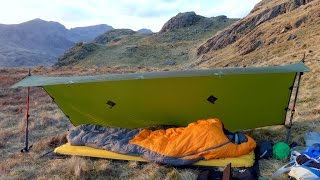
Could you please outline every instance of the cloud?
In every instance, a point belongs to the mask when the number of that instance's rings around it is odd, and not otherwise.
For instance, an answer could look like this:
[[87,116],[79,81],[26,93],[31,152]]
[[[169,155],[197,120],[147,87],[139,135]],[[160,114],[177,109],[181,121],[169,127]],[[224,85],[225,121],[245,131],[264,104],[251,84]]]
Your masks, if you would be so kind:
[[209,17],[221,15],[226,15],[229,17],[235,17],[239,18],[245,16],[259,0],[222,0],[200,0],[196,1],[192,0],[136,0],[134,1],[128,0],[52,0],[48,1],[40,0],[0,0],[0,23],[12,24],[13,23],[19,23],[36,18],[60,22],[69,28],[79,26],[84,26],[98,24],[107,24],[117,28],[130,28],[136,30],[142,28],[149,28],[155,31],[159,31],[164,23],[179,12],[194,11],[198,14]]
[[238,0],[222,0],[224,1],[219,1],[219,2],[215,4],[211,3],[209,7],[201,9],[205,16],[215,16],[223,14],[231,18],[240,18],[246,16],[254,6],[256,4],[261,1],[259,0],[248,0],[244,1]]

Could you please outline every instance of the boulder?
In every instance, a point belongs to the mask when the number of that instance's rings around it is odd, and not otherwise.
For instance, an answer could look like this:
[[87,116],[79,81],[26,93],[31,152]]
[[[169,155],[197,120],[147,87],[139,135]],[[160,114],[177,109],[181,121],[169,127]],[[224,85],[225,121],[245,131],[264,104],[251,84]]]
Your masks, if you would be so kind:
[[187,12],[185,13],[179,13],[175,16],[173,17],[168,21],[167,21],[159,32],[162,33],[172,31],[177,29],[186,27],[191,26],[195,24],[205,17],[197,15],[195,12]]

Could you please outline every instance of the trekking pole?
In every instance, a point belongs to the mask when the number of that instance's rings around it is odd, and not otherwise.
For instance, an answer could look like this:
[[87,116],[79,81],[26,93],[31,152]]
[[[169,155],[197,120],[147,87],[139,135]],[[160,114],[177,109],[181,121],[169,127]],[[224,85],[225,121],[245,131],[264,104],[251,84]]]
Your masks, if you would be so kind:
[[[294,99],[292,107],[291,112],[289,123],[287,126],[287,128],[286,141],[284,141],[288,144],[289,143],[289,139],[291,134],[291,129],[293,122],[292,124],[294,113],[295,115],[295,111],[297,99],[300,85],[302,74],[303,76],[303,72],[300,72],[298,76],[298,78],[296,90]],[[303,59],[301,60],[304,64],[305,60],[305,55],[304,53]]]
[[[28,128],[29,124],[29,99],[30,87],[27,87],[27,92],[26,107],[26,113],[25,117],[26,121],[25,128],[25,146],[21,151],[22,153],[29,152],[29,151],[31,147],[30,145],[30,148],[28,143],[29,139],[28,138],[29,132]],[[30,67],[29,69],[28,76],[31,76]]]

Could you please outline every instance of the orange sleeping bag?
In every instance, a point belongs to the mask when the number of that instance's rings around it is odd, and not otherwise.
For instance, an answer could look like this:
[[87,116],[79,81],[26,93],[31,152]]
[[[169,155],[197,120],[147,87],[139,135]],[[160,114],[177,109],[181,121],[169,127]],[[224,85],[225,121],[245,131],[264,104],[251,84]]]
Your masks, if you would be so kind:
[[130,142],[131,144],[135,144],[164,156],[173,157],[183,159],[210,159],[217,158],[236,157],[247,154],[252,151],[253,151],[256,146],[255,141],[250,137],[246,135],[247,141],[240,144],[233,144],[224,133],[222,122],[218,119],[209,119],[207,120],[200,120],[190,124],[186,127],[176,128],[172,128],[165,130],[159,130],[153,131],[145,129],[139,132]]

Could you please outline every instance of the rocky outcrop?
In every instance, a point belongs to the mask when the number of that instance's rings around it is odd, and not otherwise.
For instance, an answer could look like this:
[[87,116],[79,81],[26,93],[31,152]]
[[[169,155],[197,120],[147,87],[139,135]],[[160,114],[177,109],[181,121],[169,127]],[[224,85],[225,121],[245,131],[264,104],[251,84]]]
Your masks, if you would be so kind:
[[261,9],[263,6],[272,1],[273,0],[263,0],[261,1],[254,6],[254,8],[249,12],[251,13],[255,12]]
[[62,56],[58,58],[58,62],[54,65],[58,67],[61,66],[72,65],[79,62],[84,59],[90,55],[96,50],[98,49],[98,45],[94,43],[85,43],[79,42],[81,43],[76,43],[76,45],[70,49],[64,54]]
[[[231,26],[231,27],[219,33],[211,38],[197,49],[197,54],[199,55],[224,48],[229,45],[233,43],[250,32],[258,26],[270,20],[287,12],[307,3],[312,0],[290,0],[290,1],[274,6],[261,12],[254,16],[247,15],[247,17]],[[262,45],[259,41],[255,41],[253,44],[249,44],[246,51],[245,49],[242,53],[247,53],[252,52],[252,50],[256,49]],[[267,1],[263,1],[258,4],[257,5],[252,12],[258,11],[259,7],[270,1],[268,0]],[[296,27],[301,25],[306,19],[302,19],[296,22]]]
[[142,28],[143,29],[139,29],[137,32],[137,33],[144,34],[153,34],[153,33],[150,29]]
[[302,5],[304,5],[314,0],[292,0],[290,3],[290,10],[293,10],[301,6]]
[[185,13],[179,13],[175,16],[170,19],[170,20],[166,22],[160,31],[160,33],[168,32],[171,31],[182,28],[194,25],[195,24],[205,17],[197,15],[195,12],[187,12]]
[[276,43],[277,39],[278,38],[274,37],[267,43],[267,45],[271,45],[275,43]]
[[244,48],[240,54],[240,55],[244,55],[249,53],[255,50],[263,45],[263,41],[259,40],[255,41],[254,41],[249,44],[249,45]]
[[305,16],[303,16],[303,17],[299,19],[294,23],[294,27],[297,28],[301,26],[302,24],[306,22],[308,18]]
[[289,41],[297,38],[297,35],[293,34],[290,34],[287,39],[287,41]]
[[116,41],[120,40],[121,36],[128,35],[132,35],[136,33],[136,32],[130,29],[113,29],[115,30],[111,30],[99,36],[94,39],[94,43],[103,44],[107,44],[107,43],[112,41]]

